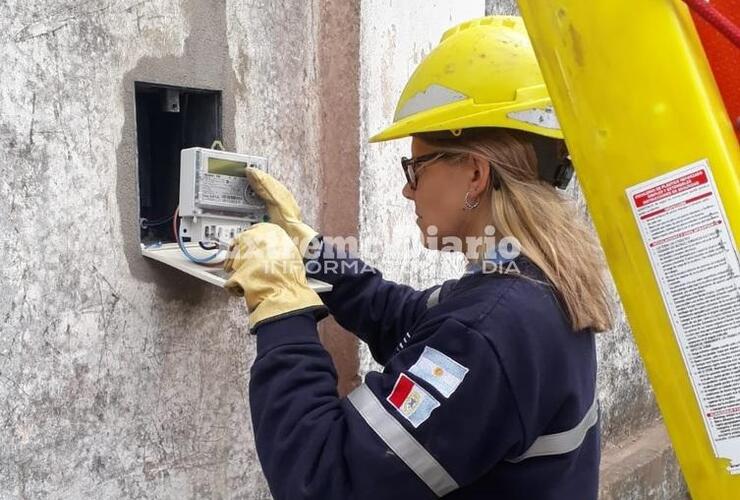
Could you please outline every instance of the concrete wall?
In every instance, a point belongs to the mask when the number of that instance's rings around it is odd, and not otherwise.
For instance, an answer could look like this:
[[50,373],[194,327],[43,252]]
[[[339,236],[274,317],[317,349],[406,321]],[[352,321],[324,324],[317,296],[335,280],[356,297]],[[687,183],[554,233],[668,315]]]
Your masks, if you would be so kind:
[[[224,142],[229,149],[268,155],[278,177],[294,186],[306,220],[329,234],[359,234],[363,253],[390,278],[423,288],[460,274],[464,260],[427,251],[420,245],[410,202],[401,197],[403,178],[397,166],[399,155],[408,154],[408,140],[369,146],[365,139],[390,121],[399,94],[410,72],[450,25],[488,11],[511,12],[511,1],[326,0],[273,2],[245,0],[167,0],[71,3],[59,0],[34,3],[11,0],[0,4],[0,58],[10,70],[0,72],[0,225],[2,231],[0,375],[0,498],[220,498],[270,498],[253,447],[246,392],[255,339],[247,337],[243,303],[225,298],[222,292],[139,256],[133,81],[142,81],[223,90]],[[613,333],[599,337],[602,425],[608,442],[614,444],[656,418],[655,405],[624,319]],[[320,332],[340,371],[341,394],[359,382],[355,340],[327,321]],[[360,374],[375,367],[362,349]]]
[[269,498],[253,445],[247,403],[247,380],[255,340],[247,336],[242,301],[226,299],[222,291],[145,260],[139,255],[133,81],[138,80],[224,90],[224,136],[226,147],[269,155],[280,177],[306,186],[296,193],[308,221],[318,221],[320,178],[314,171],[319,159],[320,109],[319,9],[311,2],[204,1],[24,2],[0,2],[0,57],[6,69],[0,73],[0,224],[3,233],[0,314],[0,498],[175,498]]

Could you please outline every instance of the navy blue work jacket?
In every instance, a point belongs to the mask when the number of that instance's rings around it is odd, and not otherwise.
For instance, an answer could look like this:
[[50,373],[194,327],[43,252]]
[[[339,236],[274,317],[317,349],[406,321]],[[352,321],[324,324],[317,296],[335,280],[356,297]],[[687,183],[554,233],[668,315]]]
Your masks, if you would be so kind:
[[334,247],[325,244],[317,258],[305,261],[308,275],[333,284],[333,290],[320,296],[338,323],[367,343],[375,360],[385,367],[382,372],[368,372],[363,383],[345,398],[338,397],[336,372],[330,357],[319,341],[315,316],[301,312],[257,327],[257,356],[251,369],[250,402],[257,452],[272,493],[277,500],[456,499],[596,500],[600,454],[594,334],[574,331],[542,272],[522,255],[514,260],[522,275],[476,273],[421,291],[383,279],[381,273],[353,257],[335,258]]

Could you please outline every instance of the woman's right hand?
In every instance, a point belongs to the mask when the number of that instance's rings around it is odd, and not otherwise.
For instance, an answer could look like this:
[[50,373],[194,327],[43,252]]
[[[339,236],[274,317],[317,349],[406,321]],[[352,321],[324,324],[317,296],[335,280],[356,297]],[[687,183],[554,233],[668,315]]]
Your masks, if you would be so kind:
[[255,193],[265,202],[270,222],[280,226],[296,244],[302,256],[306,253],[307,248],[318,232],[301,220],[301,212],[291,192],[279,181],[264,171],[253,167],[246,167],[246,177]]

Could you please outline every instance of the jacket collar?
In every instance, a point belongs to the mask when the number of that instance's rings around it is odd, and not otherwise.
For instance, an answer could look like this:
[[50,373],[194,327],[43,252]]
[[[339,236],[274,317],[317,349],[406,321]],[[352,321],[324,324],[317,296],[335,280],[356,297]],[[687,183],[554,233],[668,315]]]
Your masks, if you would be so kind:
[[516,260],[518,258],[508,258],[501,256],[499,252],[494,248],[488,250],[482,260],[476,259],[468,259],[463,276],[480,273],[489,272],[495,272],[502,269],[506,269],[509,263]]

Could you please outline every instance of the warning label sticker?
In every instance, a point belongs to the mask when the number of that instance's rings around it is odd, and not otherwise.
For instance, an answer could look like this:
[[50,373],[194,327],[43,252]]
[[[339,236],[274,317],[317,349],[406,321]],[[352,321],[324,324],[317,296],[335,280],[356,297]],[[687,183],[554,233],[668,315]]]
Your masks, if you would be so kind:
[[247,184],[246,178],[243,178],[205,173],[201,175],[200,182],[200,198],[203,202],[207,202],[229,206],[237,206],[245,204],[244,194]]
[[716,456],[731,459],[729,470],[732,474],[740,474],[740,258],[707,161],[702,160],[626,190],[646,248],[686,366],[699,402],[706,427]]

